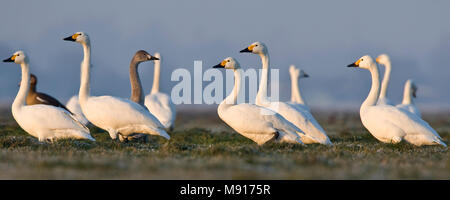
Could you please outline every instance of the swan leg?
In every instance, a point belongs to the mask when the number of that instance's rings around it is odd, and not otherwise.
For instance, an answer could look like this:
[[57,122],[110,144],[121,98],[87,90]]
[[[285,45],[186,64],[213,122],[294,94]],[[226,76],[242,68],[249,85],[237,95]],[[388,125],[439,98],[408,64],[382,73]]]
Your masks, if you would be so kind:
[[107,129],[107,131],[112,139],[114,140],[117,139],[118,135],[118,132],[116,130],[112,129]]
[[118,135],[119,137],[119,141],[124,143],[128,143],[128,141],[129,141],[127,136],[123,136],[123,135],[119,133]]

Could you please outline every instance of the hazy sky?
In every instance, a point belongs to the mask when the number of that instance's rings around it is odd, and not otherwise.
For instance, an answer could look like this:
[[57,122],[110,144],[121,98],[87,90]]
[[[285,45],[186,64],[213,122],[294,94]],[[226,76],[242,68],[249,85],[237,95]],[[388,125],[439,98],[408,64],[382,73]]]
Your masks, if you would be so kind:
[[[279,68],[282,81],[280,95],[283,101],[290,97],[289,65],[294,64],[306,71],[311,77],[300,82],[303,95],[312,106],[320,107],[342,105],[359,106],[368,93],[370,85],[370,76],[368,71],[349,68],[345,66],[367,53],[374,57],[381,53],[388,53],[391,57],[393,69],[388,96],[395,102],[400,102],[403,92],[403,85],[407,78],[413,78],[419,87],[417,103],[421,106],[450,107],[450,22],[450,1],[422,1],[418,0],[392,1],[362,1],[358,0],[324,1],[213,1],[209,0],[171,1],[125,1],[121,2],[80,0],[74,1],[32,1],[12,0],[2,2],[0,9],[0,58],[7,58],[16,50],[25,50],[31,59],[30,68],[39,78],[38,90],[51,94],[64,102],[79,91],[79,69],[82,58],[82,46],[61,40],[77,31],[84,31],[90,35],[92,46],[92,60],[93,68],[91,81],[92,95],[106,94],[129,98],[130,89],[127,69],[132,56],[140,48],[152,53],[159,51],[164,58],[161,82],[162,90],[168,92],[175,83],[170,81],[171,72],[177,68],[193,69],[194,60],[203,60],[203,68],[207,69],[229,56],[235,57],[244,68],[252,67],[257,68],[261,65],[259,57],[249,54],[239,54],[239,51],[255,41],[264,42],[269,47],[272,68]],[[20,71],[19,65],[0,63],[0,102],[10,103],[17,93]],[[153,77],[153,63],[144,63],[139,67],[146,94],[150,91]]]

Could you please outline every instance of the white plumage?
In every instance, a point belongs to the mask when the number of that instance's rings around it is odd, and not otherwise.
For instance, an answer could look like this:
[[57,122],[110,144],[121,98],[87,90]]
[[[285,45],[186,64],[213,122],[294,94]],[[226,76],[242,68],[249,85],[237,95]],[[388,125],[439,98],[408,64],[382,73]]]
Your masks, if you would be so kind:
[[413,100],[413,96],[414,98],[416,97],[417,87],[414,82],[414,81],[410,79],[406,81],[404,88],[404,93],[402,102],[403,103],[396,106],[397,107],[401,109],[405,110],[414,114],[420,117],[421,117],[421,113],[417,107],[415,105]]
[[246,137],[261,145],[273,139],[278,142],[298,143],[303,144],[300,137],[306,137],[303,132],[278,114],[268,109],[256,105],[246,104],[237,104],[237,98],[241,89],[241,85],[242,71],[238,63],[233,58],[229,57],[222,61],[221,64],[214,66],[217,68],[233,69],[235,76],[235,85],[230,95],[219,104],[218,109],[218,114],[221,119],[236,131],[245,137]]
[[386,54],[381,54],[376,58],[376,62],[380,64],[385,67],[385,70],[384,75],[382,81],[381,88],[377,104],[384,105],[394,105],[387,96],[387,91],[389,84],[391,72],[392,68],[391,69],[391,64],[389,56]]
[[318,143],[330,145],[332,144],[328,137],[323,129],[312,116],[310,113],[304,110],[300,110],[289,104],[284,102],[278,102],[270,101],[267,97],[268,74],[269,70],[269,56],[267,48],[262,42],[256,42],[240,52],[250,52],[254,54],[258,54],[261,58],[262,62],[262,74],[259,87],[258,92],[256,99],[256,105],[262,106],[272,110],[279,114],[287,120],[296,126],[305,133],[308,137],[301,137],[303,143],[308,144],[314,143]]
[[64,138],[87,139],[94,141],[96,140],[90,135],[89,129],[75,119],[69,112],[64,109],[54,106],[41,104],[31,105],[26,105],[25,101],[29,88],[29,81],[30,77],[28,63],[28,59],[22,51],[18,51],[8,60],[4,60],[7,62],[14,62],[21,65],[22,71],[22,77],[19,91],[12,105],[12,113],[14,118],[22,129],[23,128],[26,132],[42,141],[59,139]]
[[152,135],[158,135],[170,140],[170,136],[165,132],[164,127],[149,111],[140,105],[129,100],[110,96],[105,96],[91,97],[90,94],[89,82],[90,76],[90,41],[88,35],[82,32],[78,32],[64,39],[82,44],[84,52],[84,58],[81,64],[81,82],[79,94],[79,102],[83,113],[90,122],[96,126],[108,131],[112,139],[116,139],[118,135],[121,140],[135,133],[140,133]]
[[82,112],[81,108],[78,101],[78,96],[75,95],[70,98],[66,104],[66,108],[70,110],[74,115],[77,120],[81,123],[86,126],[90,123],[89,122],[86,118]]
[[163,125],[167,129],[173,129],[174,123],[176,116],[176,110],[175,106],[171,100],[169,95],[166,94],[159,91],[161,61],[162,61],[160,53],[155,53],[155,57],[159,58],[159,60],[154,60],[155,64],[154,75],[153,83],[151,93],[145,97],[145,105],[149,110]]
[[360,113],[361,121],[371,134],[380,141],[387,143],[398,143],[404,140],[409,143],[420,146],[423,145],[434,145],[439,144],[445,146],[447,145],[440,140],[442,139],[434,129],[426,122],[419,117],[411,113],[390,105],[376,105],[380,88],[379,72],[378,68],[370,56],[367,55],[362,57],[354,63],[349,65],[349,67],[357,67],[369,70],[372,76],[372,86],[368,96],[361,106]]

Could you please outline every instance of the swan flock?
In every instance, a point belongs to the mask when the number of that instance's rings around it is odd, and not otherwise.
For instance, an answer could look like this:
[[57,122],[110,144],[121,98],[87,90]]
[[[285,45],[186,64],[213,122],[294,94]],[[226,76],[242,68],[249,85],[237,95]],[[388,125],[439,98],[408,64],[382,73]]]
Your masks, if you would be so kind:
[[[87,33],[77,31],[63,40],[79,44],[84,52],[80,68],[81,75],[79,91],[64,105],[48,94],[37,91],[37,76],[30,73],[30,61],[25,52],[19,50],[3,61],[18,64],[22,72],[19,90],[11,106],[12,114],[15,120],[22,129],[42,142],[51,142],[55,140],[68,138],[94,140],[88,127],[95,126],[106,131],[112,139],[124,142],[138,137],[160,136],[168,140],[171,138],[169,134],[175,126],[176,108],[169,95],[160,90],[162,56],[156,51],[153,55],[143,50],[137,51],[131,59],[129,70],[131,90],[130,98],[125,98],[105,95],[101,96],[91,95],[90,89],[91,69],[91,42]],[[273,100],[268,95],[270,60],[268,46],[261,42],[254,42],[239,52],[257,55],[261,61],[261,74],[255,103],[240,103],[237,98],[243,90],[244,76],[242,67],[234,57],[227,57],[211,68],[223,69],[234,73],[234,85],[230,94],[220,102],[217,108],[218,117],[236,132],[259,145],[269,142],[290,143],[304,145],[313,144],[334,145],[324,129],[314,117],[300,90],[299,80],[311,77],[305,71],[292,64],[289,68],[291,83],[291,100],[286,102]],[[436,145],[447,146],[439,135],[422,117],[421,113],[414,103],[418,87],[411,78],[405,82],[402,102],[396,106],[388,97],[388,89],[392,67],[389,55],[381,54],[374,60],[367,54],[347,66],[369,70],[372,84],[367,97],[360,106],[360,117],[363,125],[371,135],[381,142],[394,144],[404,142],[417,146],[428,145]],[[151,91],[145,96],[138,70],[139,66],[154,62],[153,82]],[[384,67],[384,75],[380,81],[379,65]]]

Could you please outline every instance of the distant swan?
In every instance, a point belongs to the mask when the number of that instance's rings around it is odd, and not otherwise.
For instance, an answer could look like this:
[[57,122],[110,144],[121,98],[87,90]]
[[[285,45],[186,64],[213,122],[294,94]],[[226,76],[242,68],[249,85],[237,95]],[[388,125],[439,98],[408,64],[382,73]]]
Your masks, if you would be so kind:
[[386,54],[381,54],[376,58],[376,62],[384,66],[385,68],[385,70],[381,86],[381,89],[377,104],[382,104],[393,105],[393,103],[388,99],[387,95],[387,91],[390,79],[391,69],[392,71],[390,59],[388,55]]
[[20,64],[22,71],[22,76],[19,91],[12,105],[12,113],[14,118],[17,122],[26,132],[42,141],[52,141],[64,138],[87,139],[92,141],[96,141],[90,134],[89,129],[80,123],[66,110],[62,108],[44,104],[26,105],[26,101],[27,95],[30,85],[29,81],[30,77],[28,59],[26,55],[21,51],[17,51],[9,58],[2,61],[7,62],[15,62],[16,64]]
[[406,81],[404,88],[404,92],[402,104],[397,105],[398,108],[403,109],[417,115],[417,116],[421,117],[421,114],[419,110],[415,105],[413,99],[414,98],[416,98],[417,87],[414,82],[414,81],[410,79]]
[[237,104],[237,99],[241,89],[242,71],[238,62],[229,56],[219,64],[213,67],[216,68],[232,69],[234,71],[235,83],[233,90],[230,95],[221,102],[218,107],[218,114],[221,119],[237,132],[246,137],[261,145],[271,140],[278,142],[298,143],[303,144],[300,137],[306,137],[303,132],[278,114],[266,108],[255,105],[243,103],[244,104]]
[[259,55],[262,61],[262,73],[259,87],[256,99],[256,105],[262,106],[272,110],[280,114],[280,115],[303,131],[308,137],[302,137],[302,142],[306,144],[315,143],[319,143],[328,145],[332,144],[322,127],[318,123],[311,115],[307,112],[302,111],[287,103],[283,102],[271,102],[267,97],[267,91],[269,66],[269,56],[267,47],[263,43],[259,42],[255,42],[246,48],[240,51],[242,53],[247,52]]
[[170,136],[167,134],[162,125],[147,109],[136,103],[129,100],[111,96],[100,96],[96,97],[90,96],[90,85],[89,81],[90,77],[90,62],[91,52],[90,41],[88,35],[82,32],[78,32],[64,39],[64,40],[73,41],[81,44],[84,51],[84,57],[81,66],[81,80],[79,94],[79,102],[82,110],[87,119],[94,125],[107,131],[112,139],[116,139],[118,136],[121,141],[135,133],[142,133],[152,135],[158,135],[170,140]]
[[160,58],[157,60],[155,60],[155,65],[153,83],[151,93],[145,97],[145,105],[154,116],[163,124],[166,129],[172,130],[173,128],[176,115],[176,110],[175,106],[171,100],[170,96],[166,94],[159,91],[160,77],[161,57],[159,53],[155,53],[155,57]]
[[30,87],[26,100],[26,104],[29,105],[42,104],[51,105],[57,107],[59,107],[67,111],[72,114],[74,114],[69,110],[62,104],[56,99],[53,97],[44,93],[39,92],[38,93],[36,89],[37,87],[37,78],[34,74],[30,74]]
[[386,143],[398,143],[403,140],[415,145],[434,145],[439,144],[446,147],[446,144],[441,141],[442,139],[434,129],[426,122],[416,115],[408,112],[405,112],[396,107],[389,105],[376,105],[380,89],[379,71],[377,65],[375,64],[370,56],[366,55],[357,60],[355,63],[348,65],[348,67],[357,67],[371,71],[372,81],[372,85],[368,96],[361,106],[360,113],[361,121],[371,134],[380,141]]
[[291,101],[289,102],[288,103],[300,109],[302,109],[306,110],[310,113],[310,108],[307,106],[305,101],[302,96],[298,85],[299,79],[303,78],[307,78],[310,76],[307,74],[302,70],[295,67],[295,65],[291,65],[289,69],[290,76],[291,80]]

